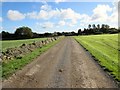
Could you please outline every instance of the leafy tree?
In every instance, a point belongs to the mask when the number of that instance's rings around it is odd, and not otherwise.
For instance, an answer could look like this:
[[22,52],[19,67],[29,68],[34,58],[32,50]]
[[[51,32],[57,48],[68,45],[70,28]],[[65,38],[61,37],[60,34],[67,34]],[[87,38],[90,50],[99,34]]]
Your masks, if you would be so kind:
[[62,36],[62,33],[58,32],[57,33],[58,36]]
[[105,24],[102,24],[100,29],[101,30],[99,31],[104,33],[105,29]]
[[46,32],[45,34],[44,32],[44,37],[48,37],[53,36],[52,33],[50,33]]
[[8,32],[2,31],[2,38],[9,37],[10,33]]
[[82,33],[81,29],[78,30],[78,35],[81,35]]
[[89,24],[88,26],[89,30],[91,28],[91,24]]
[[20,27],[16,29],[15,34],[15,35],[19,37],[23,36],[25,38],[31,38],[33,35],[32,30],[28,27]]
[[92,34],[98,31],[97,30],[95,23],[94,25],[93,23],[92,28],[93,26],[92,33]]
[[100,24],[98,24],[97,27],[98,31],[100,28]]
[[89,35],[89,30],[85,28],[84,27],[84,31],[85,35]]
[[104,29],[105,28],[105,24],[102,24],[101,28]]
[[4,36],[5,35],[9,35],[9,32],[2,31],[2,35]]
[[96,27],[95,24],[92,25],[93,29],[97,28]]
[[120,28],[119,26],[118,31],[120,34]]
[[110,27],[109,25],[105,25],[105,27],[108,31]]
[[73,30],[71,33],[71,36],[77,35],[76,34]]

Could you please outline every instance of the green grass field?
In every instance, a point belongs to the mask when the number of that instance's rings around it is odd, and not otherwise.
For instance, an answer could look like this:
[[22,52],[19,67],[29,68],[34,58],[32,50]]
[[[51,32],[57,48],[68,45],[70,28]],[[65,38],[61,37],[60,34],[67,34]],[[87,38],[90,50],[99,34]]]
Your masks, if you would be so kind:
[[7,63],[3,62],[2,65],[2,71],[1,70],[0,72],[2,72],[2,74],[3,79],[7,78],[18,70],[23,68],[25,65],[29,63],[37,57],[41,55],[39,54],[41,54],[46,51],[53,46],[59,42],[63,37],[62,37],[57,40],[50,43],[46,45],[41,48],[38,48],[32,52],[29,53],[23,57],[21,58],[23,59],[17,59],[11,60],[8,62]]
[[84,47],[97,59],[95,60],[98,60],[101,66],[105,67],[105,70],[109,72],[110,72],[111,75],[116,79],[120,81],[120,79],[118,73],[118,34],[108,34],[104,35],[97,35],[81,36],[75,36],[74,38]]
[[24,43],[27,44],[31,43],[35,41],[39,41],[47,39],[48,38],[35,38],[37,39],[32,39],[18,40],[10,40],[0,41],[1,44],[2,42],[2,49],[4,52],[7,48],[11,48],[18,47]]

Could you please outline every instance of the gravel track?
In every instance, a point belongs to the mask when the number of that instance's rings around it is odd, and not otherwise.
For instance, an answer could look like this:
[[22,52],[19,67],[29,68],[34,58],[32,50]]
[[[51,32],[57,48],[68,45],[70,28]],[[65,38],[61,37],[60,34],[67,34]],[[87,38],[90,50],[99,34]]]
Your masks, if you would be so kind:
[[69,37],[65,37],[64,39],[47,51],[41,55],[36,59],[32,62],[24,67],[23,68],[22,70],[19,70],[7,80],[4,80],[3,83],[3,88],[116,88],[117,86],[114,82],[100,67],[93,59],[83,48],[81,45],[76,42],[73,38]]

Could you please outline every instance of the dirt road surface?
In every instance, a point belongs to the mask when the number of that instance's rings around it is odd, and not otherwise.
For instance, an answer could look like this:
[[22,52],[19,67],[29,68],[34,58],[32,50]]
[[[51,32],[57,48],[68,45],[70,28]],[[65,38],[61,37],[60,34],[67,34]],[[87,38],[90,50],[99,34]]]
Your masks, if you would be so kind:
[[3,83],[3,88],[116,88],[117,86],[114,82],[100,67],[92,58],[83,48],[83,47],[78,44],[74,39],[70,37],[67,37],[61,41],[53,47],[46,52],[41,55],[35,60],[29,64],[24,67],[23,68],[23,69],[18,71],[12,76],[7,80],[6,79]]

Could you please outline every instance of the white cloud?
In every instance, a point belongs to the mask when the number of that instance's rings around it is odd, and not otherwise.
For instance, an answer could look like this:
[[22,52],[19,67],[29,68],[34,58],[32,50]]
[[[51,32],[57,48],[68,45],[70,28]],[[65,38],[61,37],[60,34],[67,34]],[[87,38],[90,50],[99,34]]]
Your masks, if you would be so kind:
[[109,5],[99,4],[101,5],[96,5],[98,6],[93,9],[93,14],[91,16],[86,14],[81,15],[81,19],[82,17],[81,21],[82,25],[81,23],[80,25],[85,27],[86,26],[87,28],[88,24],[94,24],[92,23],[97,24],[104,24],[102,23],[107,24],[113,27],[117,27],[118,25],[117,24],[118,20],[118,16],[117,9],[115,9],[115,5],[112,9]]
[[67,0],[55,0],[55,1],[57,4],[61,2],[65,2]]
[[95,21],[105,22],[109,20],[107,20],[108,16],[108,12],[112,12],[112,8],[108,5],[97,5],[97,6],[93,11],[92,20]]
[[60,18],[63,20],[69,20],[69,22],[67,22],[67,25],[70,26],[75,26],[73,25],[77,24],[78,20],[81,19],[81,15],[70,8],[66,8],[68,9],[61,9],[60,12]]
[[113,12],[109,18],[109,22],[113,22],[111,23],[116,22],[118,21],[118,12],[114,11],[116,12]]
[[1,18],[0,16],[0,22],[4,21],[3,20],[2,16]]
[[[44,4],[46,5],[41,6],[41,10],[39,12],[35,12],[27,13],[27,17],[34,19],[39,19],[48,20],[52,18],[60,18],[62,20],[71,20],[72,24],[76,24],[78,19],[80,19],[80,17],[81,17],[79,13],[77,13],[73,10],[71,8],[63,9],[60,10],[56,8],[57,9],[52,9],[51,6]],[[48,7],[50,7],[49,11],[48,8]]]
[[73,22],[67,22],[67,24],[69,27],[73,27],[75,25],[71,23]]
[[59,21],[58,25],[63,26],[66,24],[65,21]]
[[40,10],[40,12],[31,12],[26,14],[28,18],[35,19],[41,19],[46,20],[50,18],[50,17],[47,11],[43,10]]
[[[39,12],[37,11],[30,12],[25,14],[20,13],[19,11],[11,10],[8,11],[8,18],[12,20],[21,20],[25,18],[26,17],[32,19],[43,20],[47,20],[58,19],[55,21],[59,20],[55,24],[51,22],[38,23],[37,25],[41,26],[43,28],[53,28],[54,26],[57,27],[58,25],[61,26],[66,26],[64,25],[72,27],[79,24],[80,25],[81,25],[85,27],[86,26],[88,26],[88,24],[92,24],[94,23],[96,24],[101,23],[99,24],[103,23],[111,25],[115,25],[114,26],[117,24],[118,16],[117,10],[115,6],[112,8],[108,5],[100,4],[96,6],[93,10],[93,14],[91,15],[84,14],[78,13],[72,9],[71,8],[61,9],[55,8],[57,9],[53,9],[52,6],[51,6],[46,3],[43,3],[45,4],[40,7],[40,11]],[[82,26],[78,26],[80,27]]]
[[48,19],[49,17],[48,13],[46,12],[48,11],[42,10],[38,13],[37,18],[38,19]]
[[50,22],[38,23],[37,21],[36,25],[41,27],[42,28],[46,28],[44,29],[49,28],[53,28],[54,27],[54,23]]
[[45,24],[44,22],[42,26],[46,28],[53,28],[54,24],[51,22],[45,22]]
[[4,30],[3,29],[2,25],[1,27],[0,25],[0,31]]
[[[86,25],[94,23],[106,23],[106,24],[108,23],[109,24],[117,22],[117,12],[116,14],[117,9],[116,11],[108,5],[103,5],[105,4],[101,5],[101,4],[94,8],[93,10],[93,14],[91,16],[86,14],[81,14],[76,12],[72,9],[71,8],[61,9],[60,10],[56,8],[57,9],[52,9],[52,7],[46,4],[42,6],[41,5],[41,10],[39,12],[35,12],[29,13],[26,15],[30,18],[37,19],[49,20],[50,19],[56,18],[60,20],[57,25],[63,26],[66,25],[72,27],[78,24],[79,23],[83,23],[82,26],[83,24]],[[111,15],[107,13],[112,13]],[[47,26],[46,23],[45,26]],[[50,9],[47,8],[49,7]]]
[[60,13],[61,13],[59,9],[56,8],[55,10],[51,10],[51,11],[47,13],[49,13],[49,17],[52,18],[59,18],[60,17]]
[[86,14],[82,14],[81,17],[81,22],[84,23],[90,22],[91,18],[90,16]]
[[26,16],[30,18],[31,19],[37,19],[37,12],[34,11],[34,12],[27,13]]
[[75,11],[70,8],[66,8],[68,9],[61,9],[61,18],[64,19],[68,19],[75,20],[80,19],[80,14],[75,12]]
[[47,11],[51,10],[51,6],[47,4],[43,5],[41,7],[42,10],[46,10]]
[[34,12],[36,11],[32,12],[26,14],[28,18],[35,19],[41,19],[46,20],[60,16],[59,15],[59,10],[57,9],[53,10],[50,5],[44,4],[46,5],[42,5],[41,8],[42,9],[38,12]]
[[23,14],[16,10],[9,10],[7,14],[7,17],[11,20],[15,21],[18,20],[23,20],[25,18],[25,14]]

